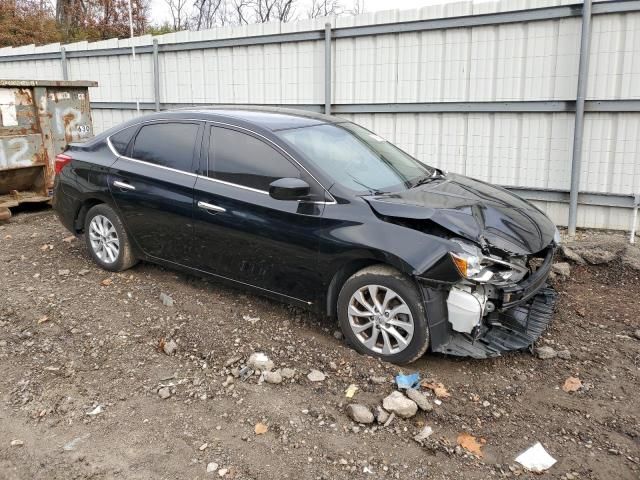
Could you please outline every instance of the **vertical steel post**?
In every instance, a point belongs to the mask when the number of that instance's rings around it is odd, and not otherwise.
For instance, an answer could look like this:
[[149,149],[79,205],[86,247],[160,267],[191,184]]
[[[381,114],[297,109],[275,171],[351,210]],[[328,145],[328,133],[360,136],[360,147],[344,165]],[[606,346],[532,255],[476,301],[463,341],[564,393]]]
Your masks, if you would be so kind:
[[570,202],[569,208],[568,233],[570,238],[575,238],[577,219],[578,195],[579,191],[582,155],[584,124],[584,109],[588,78],[589,66],[591,27],[591,12],[592,0],[584,0],[583,7],[578,79],[576,104],[575,123],[572,154],[571,177]]
[[158,44],[158,39],[153,39],[153,76],[154,84],[153,86],[154,90],[155,110],[156,112],[160,111],[160,95],[159,72]]
[[62,74],[63,80],[68,80],[68,69],[66,51],[65,47],[61,47],[61,64]]
[[324,114],[331,115],[331,96],[332,78],[331,55],[332,40],[331,37],[331,23],[327,22],[325,25],[325,66],[324,64],[325,72],[325,79],[324,77],[325,91],[324,93],[325,99]]

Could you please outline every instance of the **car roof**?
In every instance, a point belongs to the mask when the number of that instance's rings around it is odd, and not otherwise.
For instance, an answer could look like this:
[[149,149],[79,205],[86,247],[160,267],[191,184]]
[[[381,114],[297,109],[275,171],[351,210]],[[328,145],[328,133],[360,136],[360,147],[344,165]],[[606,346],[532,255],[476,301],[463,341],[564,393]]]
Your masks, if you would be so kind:
[[205,120],[226,121],[233,124],[257,126],[266,130],[275,131],[324,124],[333,124],[347,121],[341,118],[307,110],[275,107],[243,106],[218,106],[216,107],[193,107],[164,111],[155,115],[166,117],[173,116],[180,118],[187,115]]

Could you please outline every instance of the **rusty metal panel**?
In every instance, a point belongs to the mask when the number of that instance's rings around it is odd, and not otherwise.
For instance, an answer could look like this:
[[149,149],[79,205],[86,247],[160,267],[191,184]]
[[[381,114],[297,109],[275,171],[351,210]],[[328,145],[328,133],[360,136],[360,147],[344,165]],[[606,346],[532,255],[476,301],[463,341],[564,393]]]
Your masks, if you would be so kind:
[[47,200],[51,194],[54,178],[54,165],[56,155],[63,151],[69,143],[86,141],[93,136],[93,129],[88,90],[88,86],[95,86],[95,82],[21,81],[0,80],[0,217],[6,218],[7,207],[16,205],[23,202]]

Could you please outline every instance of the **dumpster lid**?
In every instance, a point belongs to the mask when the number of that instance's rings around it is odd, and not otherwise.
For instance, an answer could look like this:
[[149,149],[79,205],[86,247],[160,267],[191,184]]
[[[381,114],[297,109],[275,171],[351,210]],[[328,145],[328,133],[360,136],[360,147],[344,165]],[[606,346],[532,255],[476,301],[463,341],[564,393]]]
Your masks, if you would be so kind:
[[68,80],[14,80],[0,79],[0,87],[98,87],[98,82],[94,81],[80,80],[66,81]]

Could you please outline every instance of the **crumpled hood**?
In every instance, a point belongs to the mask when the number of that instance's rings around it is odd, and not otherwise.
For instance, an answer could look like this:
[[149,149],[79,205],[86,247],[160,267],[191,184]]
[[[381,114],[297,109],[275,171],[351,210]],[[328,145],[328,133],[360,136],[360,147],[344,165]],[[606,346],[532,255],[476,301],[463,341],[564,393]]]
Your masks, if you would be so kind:
[[483,245],[488,245],[512,254],[530,254],[539,252],[550,244],[554,236],[555,226],[543,213],[530,203],[503,189],[489,184],[456,174],[447,174],[433,180],[425,185],[401,192],[368,196],[363,197],[376,212],[382,216],[431,221],[459,236]]

